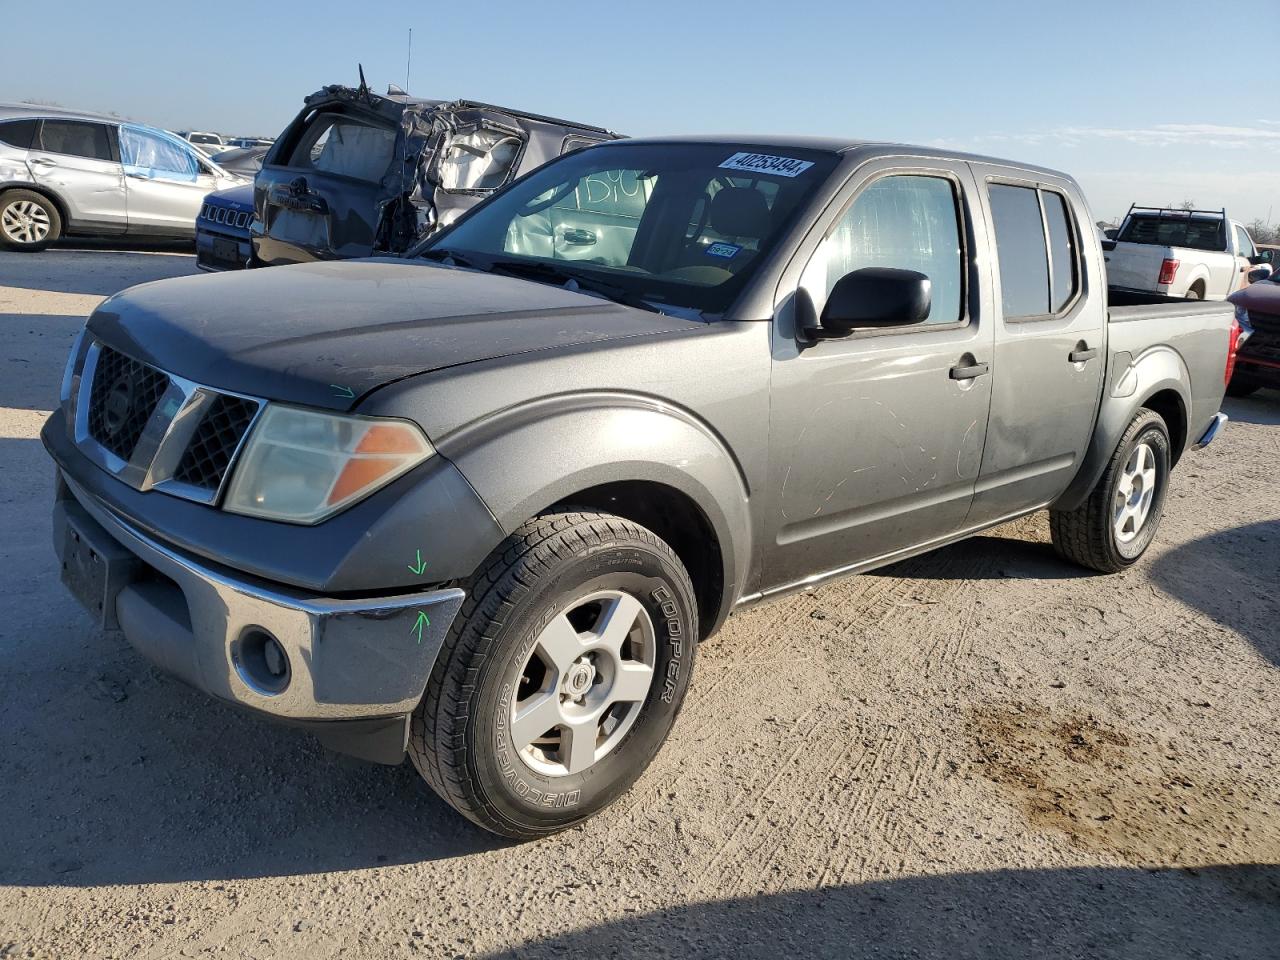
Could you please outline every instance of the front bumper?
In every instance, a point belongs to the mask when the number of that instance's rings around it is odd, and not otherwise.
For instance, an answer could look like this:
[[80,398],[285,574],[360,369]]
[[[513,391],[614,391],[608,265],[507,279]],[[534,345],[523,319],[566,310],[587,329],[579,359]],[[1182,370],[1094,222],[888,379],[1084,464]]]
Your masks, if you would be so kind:
[[[63,579],[106,629],[119,628],[138,651],[167,672],[216,697],[324,734],[329,731],[332,746],[372,759],[395,763],[402,757],[408,717],[421,698],[443,641],[462,603],[464,591],[452,588],[368,599],[338,599],[318,596],[223,569],[164,545],[132,526],[59,471],[58,494],[54,509],[54,544],[62,563]],[[343,747],[342,733],[354,732],[364,748]],[[280,648],[264,658],[267,637]]]
[[210,272],[245,269],[253,266],[253,248],[248,230],[219,229],[208,225],[203,218],[197,221],[196,238],[196,262],[199,269]]

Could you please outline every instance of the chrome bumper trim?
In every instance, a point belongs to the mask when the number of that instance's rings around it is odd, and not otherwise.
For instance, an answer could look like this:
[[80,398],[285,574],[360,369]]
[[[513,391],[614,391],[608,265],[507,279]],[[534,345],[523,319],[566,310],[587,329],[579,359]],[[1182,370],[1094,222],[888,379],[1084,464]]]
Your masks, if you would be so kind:
[[1194,444],[1192,449],[1197,450],[1205,448],[1212,442],[1225,426],[1229,419],[1228,415],[1222,412],[1218,412],[1198,441]]

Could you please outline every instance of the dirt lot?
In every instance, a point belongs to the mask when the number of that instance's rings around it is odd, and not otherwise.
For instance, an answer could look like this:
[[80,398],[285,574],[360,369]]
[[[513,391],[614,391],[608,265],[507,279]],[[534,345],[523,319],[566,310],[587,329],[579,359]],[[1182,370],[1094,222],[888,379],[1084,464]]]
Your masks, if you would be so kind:
[[327,754],[305,738],[222,707],[151,670],[121,639],[96,632],[58,584],[49,533],[50,466],[36,438],[74,332],[100,298],[131,284],[194,271],[186,253],[62,249],[35,256],[0,255],[0,774],[6,813],[0,846],[0,957],[196,957],[572,956],[899,957],[1269,957],[1280,945],[1280,796],[1276,733],[1280,691],[1280,392],[1227,403],[1233,421],[1218,443],[1178,467],[1160,536],[1145,560],[1123,576],[1092,577],[1055,559],[1040,515],[940,552],[740,615],[702,649],[688,703],[668,746],[631,795],[588,825],[532,845],[506,845],[470,827],[420,785],[411,769],[367,766]]

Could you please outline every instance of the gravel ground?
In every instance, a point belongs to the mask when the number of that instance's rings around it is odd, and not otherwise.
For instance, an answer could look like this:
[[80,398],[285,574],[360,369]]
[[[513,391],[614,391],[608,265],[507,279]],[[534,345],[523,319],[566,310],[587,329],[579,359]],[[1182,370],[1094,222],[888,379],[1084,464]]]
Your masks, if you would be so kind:
[[1054,559],[1043,514],[872,575],[857,577],[741,615],[703,646],[688,702],[669,744],[632,793],[591,823],[537,844],[509,845],[471,828],[420,785],[411,769],[373,767],[329,755],[304,737],[218,705],[151,670],[120,638],[96,632],[59,585],[49,538],[50,466],[36,438],[74,332],[101,297],[134,283],[193,272],[189,254],[111,248],[0,256],[0,774],[6,813],[0,848],[0,957],[195,957],[577,956],[892,957],[1274,957],[1280,943],[1280,799],[1275,732],[1280,696],[1280,392],[1227,403],[1233,421],[1221,439],[1177,468],[1162,530],[1146,559],[1121,576],[1091,576]]

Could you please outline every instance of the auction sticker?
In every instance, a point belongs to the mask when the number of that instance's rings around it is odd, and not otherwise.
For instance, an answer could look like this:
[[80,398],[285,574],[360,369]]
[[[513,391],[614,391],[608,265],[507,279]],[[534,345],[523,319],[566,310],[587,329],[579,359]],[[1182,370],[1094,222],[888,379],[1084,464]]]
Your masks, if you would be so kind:
[[742,248],[734,244],[722,242],[717,242],[709,245],[705,251],[707,255],[726,259],[730,259],[739,253]]
[[719,168],[777,175],[790,178],[794,178],[813,166],[813,162],[787,157],[745,152],[737,152],[720,164]]

